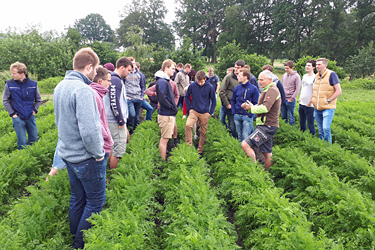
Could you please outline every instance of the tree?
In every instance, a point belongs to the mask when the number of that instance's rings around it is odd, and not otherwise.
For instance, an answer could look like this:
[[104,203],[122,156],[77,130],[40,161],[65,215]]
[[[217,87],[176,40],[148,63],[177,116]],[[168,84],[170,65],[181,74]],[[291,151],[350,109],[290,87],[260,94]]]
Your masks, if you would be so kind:
[[114,49],[114,44],[112,43],[95,41],[88,45],[95,51],[99,58],[102,65],[109,62],[114,64],[114,66],[116,62],[119,57],[119,53]]
[[174,25],[180,37],[188,36],[192,39],[193,48],[204,49],[203,53],[207,56],[212,58],[214,63],[216,60],[216,45],[219,36],[222,31],[222,25],[225,15],[225,9],[227,5],[227,1],[217,0],[200,1],[196,0],[179,0],[180,7],[176,11],[177,20],[174,21]]
[[89,40],[90,42],[97,41],[113,42],[113,32],[110,27],[105,21],[103,17],[99,14],[90,14],[83,18],[75,21],[74,28],[76,28],[82,36]]
[[180,48],[177,50],[172,51],[169,56],[174,62],[186,64],[187,63],[191,64],[193,68],[197,71],[202,69],[204,60],[202,57],[202,51],[200,51],[196,48],[194,48],[192,44],[192,40],[188,37],[186,35],[183,39],[183,43],[182,43]]
[[118,36],[117,38],[117,42],[119,46],[128,47],[129,45],[125,37],[128,30],[135,26],[140,27],[143,31],[142,35],[143,41],[147,44],[155,44],[162,47],[167,48],[171,48],[174,44],[175,39],[173,35],[170,27],[164,21],[166,10],[163,0],[157,0],[153,1],[149,0],[143,0],[140,2],[133,0],[133,4],[129,5],[129,7],[124,8],[125,16],[120,22],[120,27],[117,31]]
[[346,66],[346,70],[351,76],[356,77],[360,77],[364,78],[371,75],[375,73],[375,52],[374,41],[370,41],[367,47],[362,47],[357,55],[350,56],[347,61]]

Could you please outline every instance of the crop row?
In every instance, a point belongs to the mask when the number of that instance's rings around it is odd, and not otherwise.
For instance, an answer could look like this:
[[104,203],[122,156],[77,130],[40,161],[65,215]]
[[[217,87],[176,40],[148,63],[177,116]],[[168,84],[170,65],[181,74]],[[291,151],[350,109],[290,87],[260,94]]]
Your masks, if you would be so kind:
[[334,243],[325,236],[324,232],[320,232],[316,237],[311,231],[312,223],[308,221],[305,214],[301,209],[298,203],[290,202],[289,199],[283,196],[281,190],[275,186],[268,173],[266,173],[262,167],[250,161],[243,152],[238,141],[232,138],[218,120],[210,120],[208,131],[207,142],[204,148],[204,157],[210,166],[214,181],[229,207],[235,212],[234,217],[239,232],[245,249],[340,249],[340,244]]
[[9,154],[0,158],[0,201],[1,205],[0,210],[0,214],[3,214],[7,209],[7,205],[12,200],[22,196],[26,193],[24,189],[26,186],[36,182],[41,175],[48,170],[52,163],[54,151],[57,143],[57,128],[48,128],[49,124],[54,124],[54,116],[49,116],[44,119],[47,127],[43,134],[33,146],[29,146],[22,150],[15,150]]
[[302,152],[311,157],[314,162],[319,166],[327,166],[331,172],[336,174],[339,178],[341,180],[345,182],[349,181],[358,189],[365,193],[370,193],[375,200],[375,171],[372,165],[365,158],[359,157],[357,155],[335,143],[330,146],[324,141],[312,136],[308,132],[302,133],[299,129],[280,122],[280,127],[275,137],[275,144],[282,148],[297,148]]

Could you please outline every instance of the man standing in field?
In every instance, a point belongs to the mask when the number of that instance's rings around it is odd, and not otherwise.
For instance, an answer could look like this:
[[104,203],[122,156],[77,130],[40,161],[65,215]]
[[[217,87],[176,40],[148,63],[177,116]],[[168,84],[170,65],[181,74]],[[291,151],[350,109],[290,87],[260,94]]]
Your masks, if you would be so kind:
[[[27,145],[30,145],[38,141],[38,132],[35,117],[41,103],[41,96],[36,81],[31,80],[26,73],[27,68],[25,64],[17,62],[10,66],[10,70],[12,74],[13,79],[6,81],[3,94],[3,104],[12,119],[14,128],[17,136],[17,145],[20,150]],[[28,140],[26,136],[26,131],[28,135]]]
[[267,70],[271,72],[273,76],[273,84],[274,82],[279,90],[281,97],[281,103],[285,103],[285,92],[282,84],[278,77],[274,72],[273,74],[273,67],[270,65],[265,65],[262,67],[262,71],[263,71]]
[[294,66],[294,65],[293,61],[287,61],[284,65],[284,66],[286,73],[283,75],[282,80],[283,87],[284,87],[286,102],[281,104],[281,106],[282,120],[283,118],[287,124],[289,120],[289,124],[293,126],[295,125],[295,115],[296,99],[298,94],[299,94],[301,82],[301,79],[298,73],[298,72],[293,70]]
[[280,93],[275,83],[272,82],[273,75],[270,71],[266,70],[259,74],[259,83],[263,91],[260,97],[257,105],[253,105],[251,102],[243,103],[241,107],[249,111],[253,114],[256,114],[256,128],[254,132],[242,142],[241,147],[249,158],[250,156],[255,163],[256,160],[256,156],[253,148],[259,148],[260,153],[263,153],[265,160],[265,168],[267,172],[272,164],[272,156],[273,138],[277,131],[279,126],[279,117],[281,101]]
[[58,131],[58,136],[60,140],[58,154],[65,162],[68,171],[71,189],[71,197],[69,209],[70,231],[75,235],[73,245],[74,249],[84,248],[83,234],[82,231],[91,227],[91,224],[86,220],[94,213],[100,213],[105,202],[106,168],[106,163],[104,159],[105,152],[103,148],[104,144],[101,128],[100,116],[93,91],[89,85],[96,75],[96,71],[99,65],[99,59],[96,53],[90,48],[83,48],[76,53],[73,59],[73,71],[68,71],[65,76],[64,80],[59,83],[55,88],[53,97],[54,101],[55,116],[55,120]]
[[328,64],[328,60],[324,58],[319,58],[316,62],[316,67],[318,72],[316,75],[314,84],[313,89],[313,93],[312,97],[310,101],[307,105],[308,106],[312,103],[314,107],[314,117],[316,121],[318,129],[319,134],[319,138],[324,140],[332,144],[332,139],[330,127],[331,125],[336,107],[337,98],[342,92],[339,79],[337,75],[334,71],[327,69]]
[[198,149],[198,153],[202,154],[205,143],[207,130],[207,126],[209,119],[211,115],[215,109],[216,105],[215,91],[213,87],[210,83],[206,82],[206,76],[204,71],[198,71],[196,75],[197,81],[191,83],[187,90],[185,97],[185,103],[187,107],[189,114],[185,127],[185,139],[188,144],[192,147],[192,129],[194,124],[199,120],[200,126],[200,139]]
[[176,75],[175,80],[175,82],[178,88],[179,96],[180,96],[179,99],[177,106],[182,108],[183,107],[184,93],[184,87],[185,89],[188,85],[189,87],[190,82],[188,74],[189,74],[191,69],[191,65],[187,63],[188,64],[185,64],[184,68],[179,71]]
[[163,62],[162,67],[162,71],[158,71],[156,75],[156,93],[160,107],[158,110],[158,123],[161,129],[161,138],[159,144],[159,149],[161,157],[166,161],[166,154],[168,141],[172,137],[175,125],[175,117],[178,111],[175,101],[171,85],[169,81],[175,70],[175,65],[173,61],[168,59]]
[[128,111],[127,98],[124,83],[122,79],[126,78],[130,73],[133,69],[133,64],[127,57],[123,57],[118,59],[116,63],[116,69],[111,74],[111,85],[109,88],[109,92],[104,98],[104,102],[105,110],[107,117],[109,127],[114,143],[109,157],[110,161],[110,168],[113,169],[117,168],[118,162],[126,150],[126,143],[129,138],[129,133],[126,127],[126,124],[128,116]]
[[248,101],[255,105],[258,103],[259,93],[257,87],[251,84],[249,80],[250,78],[250,71],[244,68],[240,70],[238,76],[238,80],[240,84],[235,87],[233,91],[232,100],[231,98],[232,114],[233,114],[237,132],[238,132],[238,140],[241,142],[246,138],[252,133],[254,132],[253,119],[254,115],[245,111],[241,106],[244,103]]
[[302,80],[302,87],[300,96],[299,101],[299,106],[298,113],[299,111],[300,131],[306,131],[306,120],[310,132],[313,136],[316,133],[314,121],[314,108],[311,103],[308,107],[307,104],[309,103],[313,93],[313,86],[315,81],[315,77],[314,70],[316,66],[316,60],[311,59],[306,62],[305,69],[307,72],[307,74],[304,74]]
[[222,85],[221,85],[219,94],[222,104],[224,107],[224,111],[227,117],[228,121],[228,127],[231,133],[234,138],[237,138],[235,125],[234,121],[234,117],[232,113],[231,106],[231,99],[233,92],[234,87],[238,85],[237,75],[238,75],[240,69],[244,68],[245,62],[242,60],[238,60],[235,64],[234,70],[230,74],[226,75],[222,81]]

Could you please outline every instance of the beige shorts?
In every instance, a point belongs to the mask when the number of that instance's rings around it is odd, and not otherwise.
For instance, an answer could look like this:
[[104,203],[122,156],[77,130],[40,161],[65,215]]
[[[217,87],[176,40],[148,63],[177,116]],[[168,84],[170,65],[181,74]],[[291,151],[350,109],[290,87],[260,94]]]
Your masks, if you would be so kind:
[[161,129],[161,138],[168,138],[168,139],[172,138],[175,124],[176,120],[175,116],[166,116],[158,115],[158,124]]
[[109,122],[108,124],[111,135],[114,142],[114,144],[112,148],[113,153],[112,153],[114,157],[121,158],[126,151],[127,133],[126,129],[126,125],[121,129],[119,129],[119,126],[117,122],[113,123]]

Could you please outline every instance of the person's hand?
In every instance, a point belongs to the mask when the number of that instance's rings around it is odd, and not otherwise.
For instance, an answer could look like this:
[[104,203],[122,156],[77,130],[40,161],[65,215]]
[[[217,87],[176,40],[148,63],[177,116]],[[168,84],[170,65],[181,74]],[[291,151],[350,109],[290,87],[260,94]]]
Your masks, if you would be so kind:
[[18,117],[18,115],[16,114],[11,117],[14,118]]
[[140,98],[141,101],[143,101],[143,98]]
[[309,101],[306,106],[309,107],[310,107],[312,103],[313,102]]
[[100,161],[104,160],[104,155],[102,158],[98,159],[96,159],[96,161]]
[[34,117],[36,114],[34,110],[33,113]]
[[127,128],[126,127],[127,135],[127,142],[126,142],[128,145],[130,138],[130,134]]
[[293,102],[293,100],[286,100],[289,102]]
[[153,96],[156,96],[158,94],[155,92],[154,91]]
[[225,107],[228,109],[231,109],[231,104],[229,104]]
[[125,127],[125,123],[124,125],[119,126],[119,130],[120,130]]

